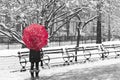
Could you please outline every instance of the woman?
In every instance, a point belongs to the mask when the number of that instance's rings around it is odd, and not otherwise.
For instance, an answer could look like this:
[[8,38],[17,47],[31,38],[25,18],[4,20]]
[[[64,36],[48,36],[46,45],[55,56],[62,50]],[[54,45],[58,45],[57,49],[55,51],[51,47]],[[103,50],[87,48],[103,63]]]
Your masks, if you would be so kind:
[[[45,26],[33,23],[28,26],[23,30],[23,34],[22,39],[25,44],[26,47],[30,49],[30,53],[29,57],[31,64],[30,72],[33,79],[34,75],[35,72],[37,78],[38,77],[40,76],[38,75],[39,73],[39,63],[41,60],[41,67],[43,65],[42,62],[41,57],[43,57],[42,50],[41,49],[47,45],[48,41],[47,42],[48,38],[48,33],[46,29],[45,30]],[[34,68],[35,65],[35,70]]]
[[30,70],[31,76],[32,78],[36,77],[34,75],[35,72],[37,79],[39,76],[39,64],[40,60],[41,62],[41,66],[43,66],[42,60],[41,60],[42,56],[43,55],[42,50],[37,51],[35,50],[30,49],[29,62],[30,60],[31,66]]

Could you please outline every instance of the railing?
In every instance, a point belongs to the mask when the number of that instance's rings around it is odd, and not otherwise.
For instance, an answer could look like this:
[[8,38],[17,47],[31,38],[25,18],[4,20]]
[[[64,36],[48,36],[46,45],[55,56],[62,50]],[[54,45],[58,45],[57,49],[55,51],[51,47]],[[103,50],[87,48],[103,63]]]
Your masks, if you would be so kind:
[[[49,44],[49,46],[56,46],[69,45],[75,45],[77,41],[77,36],[54,36],[54,37],[50,39]],[[17,40],[16,42],[15,40],[4,36],[0,36],[0,44],[3,46],[0,46],[1,51],[3,49],[14,49],[12,48],[17,49],[18,49],[22,47],[22,45],[18,43],[17,44]],[[86,37],[81,36],[80,43],[80,44],[89,43],[95,43],[96,42],[95,37],[90,36]]]
[[[54,45],[58,46],[67,45],[75,45],[77,41],[77,36],[54,36],[54,37],[50,39],[49,44],[49,46],[54,46]],[[80,44],[94,43],[96,42],[95,38],[96,39],[94,35],[94,37],[92,36],[88,36],[84,37],[86,36],[81,36],[80,40]]]
[[[51,38],[50,41],[51,42],[58,41],[56,42],[62,41],[60,42],[65,41],[76,41],[77,40],[77,36],[55,36]],[[91,41],[96,39],[96,37],[94,36],[81,36],[80,42],[81,41],[85,41],[86,43],[87,40],[91,40]]]

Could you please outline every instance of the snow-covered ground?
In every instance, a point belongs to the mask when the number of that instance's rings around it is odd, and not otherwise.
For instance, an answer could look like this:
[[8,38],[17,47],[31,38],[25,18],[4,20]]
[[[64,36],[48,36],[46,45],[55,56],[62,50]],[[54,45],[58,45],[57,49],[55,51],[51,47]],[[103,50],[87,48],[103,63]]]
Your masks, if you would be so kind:
[[[30,76],[29,71],[23,72],[10,72],[15,70],[17,69],[21,69],[21,66],[20,66],[18,57],[14,57],[18,55],[17,52],[20,51],[25,51],[29,49],[11,49],[9,50],[0,50],[0,80],[24,80],[29,78]],[[50,76],[54,74],[59,73],[67,72],[74,69],[79,69],[88,68],[101,66],[105,66],[109,65],[116,64],[120,63],[120,59],[118,58],[116,59],[112,59],[100,61],[101,60],[94,62],[90,62],[83,64],[78,64],[80,63],[76,64],[67,66],[57,67],[56,67],[49,69],[41,69],[40,76]],[[105,42],[102,44],[116,44],[120,43],[119,41],[117,42]],[[90,46],[94,45],[93,46],[97,44],[83,44],[79,46]],[[60,46],[59,48],[62,47],[62,48],[69,47],[75,47],[75,45],[67,46],[67,45],[65,46]],[[59,47],[51,47],[53,50],[53,48],[57,48]],[[50,48],[48,46],[49,50]],[[46,49],[47,49],[47,48],[43,48]]]
[[[59,73],[63,73],[67,72],[71,70],[80,69],[81,70],[87,68],[91,68],[103,66],[108,66],[109,65],[116,64],[120,63],[120,59],[109,59],[111,60],[107,60],[94,62],[90,63],[92,62],[83,64],[77,64],[66,66],[60,67],[56,67],[49,69],[43,69],[45,70],[41,69],[39,76],[40,74],[40,77],[45,76],[49,76]],[[5,69],[7,70],[0,70],[0,80],[25,80],[30,78],[30,74],[29,71],[23,72],[17,72],[11,73],[9,69]]]
[[120,63],[120,59],[109,59],[111,60],[106,60],[93,62],[82,64],[77,64],[66,66],[61,67],[57,67],[50,69],[42,70],[40,74],[42,76],[50,76],[57,73],[62,73],[60,72],[64,73],[62,72],[67,72],[71,70],[78,69],[89,68],[96,67],[100,66],[98,67],[103,66],[105,66],[115,64]]

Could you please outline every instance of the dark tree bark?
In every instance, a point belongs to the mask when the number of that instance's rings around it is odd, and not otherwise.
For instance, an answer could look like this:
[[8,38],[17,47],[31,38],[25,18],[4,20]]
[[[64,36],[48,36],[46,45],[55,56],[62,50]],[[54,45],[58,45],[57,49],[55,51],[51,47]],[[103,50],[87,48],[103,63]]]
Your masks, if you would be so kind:
[[101,3],[100,1],[97,5],[98,10],[97,14],[98,12],[97,23],[97,32],[96,43],[101,43],[102,42],[101,39],[102,38],[101,35]]

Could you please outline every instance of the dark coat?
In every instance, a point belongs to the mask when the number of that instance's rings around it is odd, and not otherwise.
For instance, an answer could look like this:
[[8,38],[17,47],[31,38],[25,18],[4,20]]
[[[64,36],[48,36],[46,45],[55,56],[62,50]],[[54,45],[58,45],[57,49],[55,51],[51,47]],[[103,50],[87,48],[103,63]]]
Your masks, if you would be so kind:
[[43,54],[42,55],[42,51],[38,51],[32,50],[30,48],[29,60],[31,62],[39,62],[40,61]]

